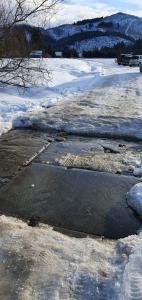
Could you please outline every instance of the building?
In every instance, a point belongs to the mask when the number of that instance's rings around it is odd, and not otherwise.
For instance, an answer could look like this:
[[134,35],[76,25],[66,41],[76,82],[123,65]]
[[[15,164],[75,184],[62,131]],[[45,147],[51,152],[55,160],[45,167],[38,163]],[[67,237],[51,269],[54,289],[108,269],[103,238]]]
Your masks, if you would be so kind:
[[83,58],[83,53],[81,52],[79,52],[78,55],[79,58]]
[[41,50],[34,50],[30,53],[30,57],[33,58],[42,58],[43,56],[43,51]]
[[63,52],[61,51],[55,51],[54,56],[58,58],[62,58],[63,56]]

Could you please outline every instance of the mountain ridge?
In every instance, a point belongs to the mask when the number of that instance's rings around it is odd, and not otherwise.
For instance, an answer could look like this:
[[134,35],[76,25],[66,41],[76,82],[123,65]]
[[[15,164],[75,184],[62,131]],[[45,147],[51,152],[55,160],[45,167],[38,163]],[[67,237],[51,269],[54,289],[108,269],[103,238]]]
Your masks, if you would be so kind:
[[[47,52],[52,56],[55,51],[62,51],[63,53],[72,52],[76,53],[76,55],[84,55],[84,52],[95,52],[103,50],[105,56],[105,49],[115,49],[115,54],[119,51],[120,52],[126,49],[133,51],[134,46],[137,41],[142,40],[142,18],[136,16],[123,13],[119,12],[110,16],[90,19],[82,20],[72,24],[65,24],[55,27],[47,29],[36,27],[29,27],[31,26],[25,28],[25,35],[27,44],[31,42],[35,49],[43,49]],[[142,46],[140,43],[138,46],[142,53]]]
[[[72,24],[65,24],[55,27],[46,30],[47,35],[54,40],[56,47],[54,48],[59,48],[61,51],[64,47],[68,47],[77,51],[87,51],[87,46],[85,45],[86,41],[90,40],[90,44],[88,44],[88,51],[92,50],[99,49],[106,46],[108,47],[112,47],[117,44],[122,43],[126,44],[126,45],[130,44],[139,39],[142,39],[142,18],[136,16],[123,13],[119,12],[110,16],[98,18],[83,20],[77,22]],[[98,43],[99,39],[100,35],[100,43]],[[89,39],[89,32],[91,33]],[[77,41],[77,34],[79,38]],[[96,43],[94,42],[96,38]],[[104,37],[104,42],[103,39],[103,35]]]

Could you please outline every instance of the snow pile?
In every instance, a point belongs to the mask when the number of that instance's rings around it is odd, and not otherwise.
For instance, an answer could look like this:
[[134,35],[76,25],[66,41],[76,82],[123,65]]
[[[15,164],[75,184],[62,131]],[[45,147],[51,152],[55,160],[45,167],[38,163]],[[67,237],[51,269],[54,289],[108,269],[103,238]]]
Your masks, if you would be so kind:
[[122,291],[120,296],[120,300],[135,300],[133,299],[141,300],[142,298],[142,230],[140,234],[139,233],[139,238],[137,241],[135,248],[134,247],[133,252],[129,257],[129,261],[125,268],[123,276],[122,285]]
[[[141,79],[141,75],[138,68],[121,67],[115,64],[114,60],[93,59],[91,60],[74,60],[75,63],[82,62],[86,64],[87,71],[80,72],[79,77],[72,81],[55,87],[51,90],[58,93],[58,101],[55,106],[48,109],[45,108],[48,107],[49,99],[43,100],[42,105],[43,109],[37,110],[36,108],[27,114],[25,114],[12,123],[16,128],[18,120],[18,126],[28,126],[29,120],[33,128],[49,131],[49,129],[60,131],[59,130],[72,134],[75,134],[87,136],[102,136],[121,139],[142,140],[142,102]],[[75,65],[74,68],[71,72],[75,75]],[[71,66],[67,66],[68,69],[72,67]],[[63,60],[58,60],[61,61],[67,62]],[[91,72],[88,72],[90,68]]]
[[142,177],[142,159],[140,156],[140,160],[135,163],[137,163],[137,167],[135,168],[134,169],[134,173],[133,171],[134,176],[138,177]]
[[42,77],[38,79],[38,84],[31,88],[25,91],[17,89],[14,87],[10,87],[0,88],[0,134],[1,134],[11,129],[13,120],[24,113],[25,114],[34,109],[39,112],[42,107],[49,107],[55,105],[61,101],[67,100],[72,96],[82,90],[84,89],[83,84],[81,84],[81,79],[91,73],[91,67],[88,62],[82,60],[56,59],[44,59],[43,63],[47,68],[50,72],[50,82],[48,79],[48,73],[44,81]]
[[142,217],[142,183],[137,183],[139,184],[134,185],[130,191],[127,196],[127,201],[129,206],[136,211],[139,216]]
[[[89,128],[96,128],[96,121],[98,123],[96,116],[107,115],[109,119],[110,109],[113,116],[114,113],[114,121],[120,115],[126,117],[128,114],[133,117],[136,116],[133,123],[130,118],[130,124],[126,124],[125,128],[127,133],[127,127],[131,125],[140,137],[141,135],[141,99],[141,75],[139,72],[138,68],[118,67],[113,60],[101,59],[43,59],[43,63],[50,72],[50,80],[47,85],[48,73],[44,81],[42,77],[38,79],[38,84],[30,88],[23,93],[23,91],[19,91],[14,87],[0,88],[0,134],[10,129],[13,125],[16,126],[29,126],[31,123],[31,119],[37,119],[41,112],[52,106],[58,106],[58,111],[62,101],[67,108],[68,106],[66,102],[76,101],[81,98],[84,103],[84,115],[76,114],[76,119],[73,124],[72,123],[73,119],[67,121],[67,126],[69,122],[77,128],[76,127],[79,121],[82,131],[82,125],[85,126],[85,130],[89,130]],[[59,124],[55,124],[62,127],[63,120],[60,117]],[[22,119],[22,122],[19,123],[18,119]],[[87,100],[91,103],[86,105]],[[70,111],[70,116],[72,119],[72,114]],[[30,117],[30,122],[26,123]],[[99,131],[101,131],[101,127],[99,125]],[[123,117],[122,121],[126,121]],[[137,92],[137,99],[135,96]],[[126,97],[123,96],[127,93]],[[133,101],[134,97],[136,101]]]
[[122,290],[122,280],[125,267],[128,262],[129,255],[133,253],[140,236],[133,236],[117,241],[113,241],[100,238],[82,237],[73,237],[61,233],[53,230],[50,226],[41,224],[37,227],[33,228],[21,221],[10,217],[0,216],[0,230],[1,234],[0,239],[1,258],[0,263],[1,274],[0,289],[0,298],[4,300],[10,297],[12,299],[38,299],[42,300],[47,299],[54,299],[59,300],[63,299],[74,300],[78,299],[93,300],[98,300],[102,299],[109,300],[123,300],[120,297]]
[[12,95],[13,89],[10,88],[4,89],[1,88],[0,91],[0,134],[1,134],[9,130],[12,126],[12,122],[14,118],[20,116],[21,114],[26,112],[32,108],[34,104],[31,99],[29,99],[21,95],[18,95],[18,91],[15,90],[15,96],[13,93]]

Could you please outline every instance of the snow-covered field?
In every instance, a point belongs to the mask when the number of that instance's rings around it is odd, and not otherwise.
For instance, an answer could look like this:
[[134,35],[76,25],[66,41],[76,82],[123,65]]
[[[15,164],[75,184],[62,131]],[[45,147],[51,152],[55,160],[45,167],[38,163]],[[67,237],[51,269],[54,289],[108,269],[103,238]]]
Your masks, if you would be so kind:
[[[39,111],[45,107],[49,107],[58,104],[63,101],[68,101],[74,99],[80,95],[82,96],[84,92],[95,88],[99,88],[103,83],[103,77],[114,75],[118,75],[123,74],[123,81],[126,74],[126,78],[132,74],[136,77],[139,72],[138,68],[118,67],[114,62],[114,60],[96,59],[85,59],[87,60],[79,59],[44,59],[43,63],[51,72],[50,80],[47,85],[47,81],[40,81],[37,86],[30,88],[24,92],[23,90],[18,90],[14,87],[0,88],[0,134],[10,129],[14,120],[21,115],[27,116],[29,112],[34,111]],[[117,91],[115,88],[115,93],[119,93],[119,86]],[[127,84],[126,87],[127,90]]]

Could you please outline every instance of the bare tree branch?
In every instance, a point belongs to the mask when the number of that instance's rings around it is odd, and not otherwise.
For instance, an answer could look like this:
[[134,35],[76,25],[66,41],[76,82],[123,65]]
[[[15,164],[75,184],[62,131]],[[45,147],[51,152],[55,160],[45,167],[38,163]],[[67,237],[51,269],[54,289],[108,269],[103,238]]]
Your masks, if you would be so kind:
[[38,60],[38,64],[35,60],[31,60],[29,54],[32,49],[28,46],[25,39],[25,35],[22,29],[25,23],[31,22],[33,17],[45,19],[43,18],[46,17],[51,18],[51,16],[55,11],[56,5],[63,1],[61,0],[8,0],[1,0],[0,7],[0,85],[10,85],[20,87],[27,87],[35,84],[36,81],[39,76],[35,76],[35,74],[40,73],[40,77],[42,76],[47,78],[49,74],[48,70],[42,66],[41,60]]

